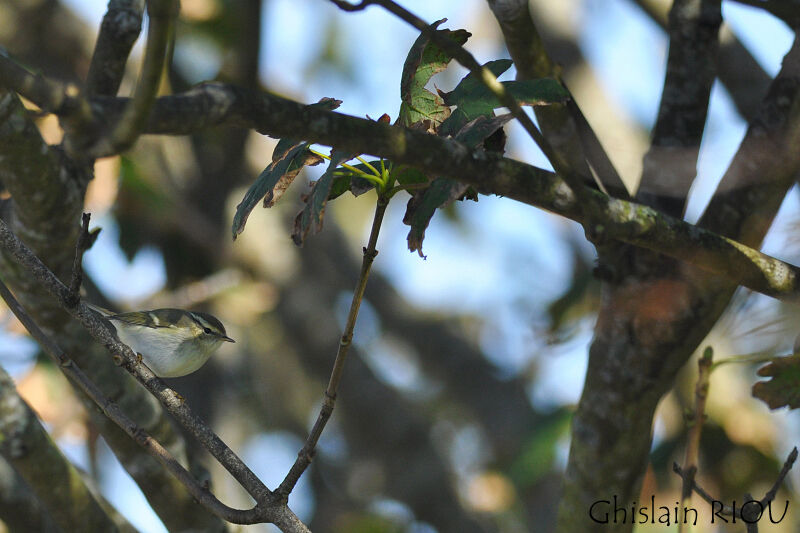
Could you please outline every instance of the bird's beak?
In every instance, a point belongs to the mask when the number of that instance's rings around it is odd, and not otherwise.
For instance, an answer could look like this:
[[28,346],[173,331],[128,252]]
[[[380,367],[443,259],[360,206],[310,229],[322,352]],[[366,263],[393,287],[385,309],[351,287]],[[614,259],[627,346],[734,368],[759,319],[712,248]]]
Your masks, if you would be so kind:
[[221,336],[222,340],[228,342],[235,343],[235,340],[227,336],[223,336],[225,335]]

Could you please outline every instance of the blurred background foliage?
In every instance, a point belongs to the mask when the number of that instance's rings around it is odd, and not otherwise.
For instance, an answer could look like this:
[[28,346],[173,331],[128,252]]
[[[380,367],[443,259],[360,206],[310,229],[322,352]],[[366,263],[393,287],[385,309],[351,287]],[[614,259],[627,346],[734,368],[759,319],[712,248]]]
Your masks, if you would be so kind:
[[[335,415],[320,443],[320,452],[289,503],[317,532],[549,531],[554,523],[561,472],[567,458],[570,412],[579,395],[600,285],[593,276],[594,254],[576,225],[506,200],[482,197],[478,203],[458,204],[435,216],[425,242],[426,262],[406,250],[400,196],[390,208],[355,339],[356,355],[348,362]],[[201,371],[170,383],[271,486],[275,486],[293,460],[318,409],[358,269],[373,202],[344,196],[329,206],[324,231],[297,249],[288,237],[304,186],[295,186],[275,209],[254,211],[244,234],[233,244],[228,231],[234,207],[269,160],[276,140],[232,128],[215,128],[190,137],[145,137],[125,156],[98,161],[85,204],[103,235],[86,259],[91,298],[121,309],[180,307],[209,310],[222,319],[237,344],[224,347]],[[162,92],[179,91],[208,78],[272,90],[309,104],[325,95],[344,100],[342,111],[363,116],[398,115],[400,67],[415,34],[385,13],[343,15],[323,0],[183,0],[173,60]],[[665,53],[663,31],[636,3],[646,3],[656,17],[667,12],[663,2],[531,1],[531,8],[549,50],[629,186],[634,188],[655,111]],[[754,367],[728,364],[713,374],[701,455],[700,482],[719,498],[740,499],[747,489],[758,498],[774,479],[789,448],[800,440],[796,415],[772,412],[750,398]],[[36,350],[12,315],[3,309],[0,359],[67,455],[94,477],[108,499],[142,531],[164,530],[103,443],[61,375]],[[48,75],[76,82],[84,78],[103,7],[95,2],[44,0],[0,0],[0,42],[13,56]],[[797,310],[742,292],[704,344],[714,346],[716,359],[752,352],[788,353],[796,332]],[[679,498],[679,485],[670,464],[681,460],[693,390],[694,368],[686,368],[674,391],[663,400],[654,432],[652,462],[642,491],[671,507]],[[406,3],[430,21],[449,16],[448,28],[467,28],[473,35],[468,45],[483,61],[507,56],[494,21],[483,1]],[[784,259],[798,261],[796,193],[791,194],[767,246]],[[621,65],[608,73],[609,47],[642,48],[649,72]],[[213,489],[227,502],[244,504],[246,498],[211,460]],[[544,166],[541,155],[511,128],[507,155]],[[777,499],[792,499],[787,520],[767,531],[796,531],[800,516],[794,509],[796,472]],[[38,120],[44,138],[56,144],[61,134],[52,116]],[[453,66],[435,82],[448,91],[464,73]],[[138,65],[136,52],[120,94],[128,94]],[[731,107],[723,90],[716,88],[717,105]],[[300,179],[311,180],[321,171],[309,168]],[[722,138],[712,127],[710,146]]]

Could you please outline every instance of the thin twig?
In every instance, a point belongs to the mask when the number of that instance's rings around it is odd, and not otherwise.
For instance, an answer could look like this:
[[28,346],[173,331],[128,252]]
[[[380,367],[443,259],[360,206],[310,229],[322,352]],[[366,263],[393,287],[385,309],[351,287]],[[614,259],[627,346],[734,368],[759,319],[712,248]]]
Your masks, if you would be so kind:
[[322,405],[316,421],[310,433],[295,462],[280,485],[275,492],[281,499],[286,498],[293,489],[302,474],[310,464],[316,452],[316,446],[322,432],[334,409],[338,387],[341,379],[345,361],[352,343],[354,329],[370,272],[371,266],[378,253],[376,246],[379,233],[388,202],[383,196],[379,195],[369,238],[367,246],[363,250],[363,256],[361,269],[351,303],[345,327],[341,337],[328,385],[325,391]]
[[[691,496],[693,483],[698,466],[699,446],[705,415],[705,410],[713,359],[713,350],[708,346],[698,361],[698,375],[695,390],[695,404],[693,424],[690,429],[685,454],[683,470],[686,474],[682,478],[682,488],[681,495],[683,508],[689,508],[691,504]],[[685,529],[685,521],[679,522],[678,532],[683,533]]]
[[[771,488],[759,502],[762,508],[774,500],[778,489],[785,479],[792,467],[798,456],[798,450],[795,446],[787,458],[776,480]],[[693,491],[703,498],[708,503],[712,505],[719,500],[711,496],[700,486],[693,480],[690,484]],[[735,510],[729,506],[724,506],[719,512],[724,515],[729,516],[735,516],[741,519],[741,508]],[[682,478],[686,479],[690,473],[684,471],[675,461],[673,464],[673,471]]]

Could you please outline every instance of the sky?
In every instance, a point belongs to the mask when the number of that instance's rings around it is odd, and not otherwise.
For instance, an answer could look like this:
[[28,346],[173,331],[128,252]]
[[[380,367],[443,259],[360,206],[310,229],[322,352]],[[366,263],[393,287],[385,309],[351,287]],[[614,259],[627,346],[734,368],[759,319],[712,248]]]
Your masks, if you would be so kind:
[[[515,293],[524,281],[543,303],[560,293],[569,281],[567,234],[582,240],[582,231],[577,225],[528,206],[494,197],[458,205],[459,225],[437,214],[425,235],[425,261],[405,248],[406,225],[401,224],[403,205],[392,205],[383,230],[376,268],[388,276],[408,299],[422,308],[473,313],[483,316],[482,346],[501,372],[515,373],[528,365],[544,342],[531,338],[530,315],[515,308]],[[376,118],[385,112],[397,117],[400,73],[405,54],[417,36],[412,28],[376,7],[348,16],[322,0],[269,0],[264,11],[261,78],[268,87],[308,103],[329,95],[344,100],[340,112]],[[580,46],[607,95],[634,121],[649,129],[656,117],[666,55],[666,37],[641,13],[623,0],[586,0],[575,23],[581,35]],[[105,292],[121,302],[140,300],[159,290],[166,279],[158,251],[144,249],[129,263],[116,245],[116,229],[112,218],[95,221],[104,228],[99,241],[86,256],[86,268]],[[686,220],[696,221],[746,130],[724,89],[717,84],[712,91],[712,103],[698,167],[700,177],[692,192]],[[541,376],[531,391],[532,400],[540,407],[576,403],[581,388],[592,324],[587,322],[570,342],[536,361]],[[793,35],[784,24],[759,10],[726,1],[723,6],[724,17],[770,75],[776,74]],[[446,27],[471,29],[474,22],[491,16],[483,1],[411,0],[400,3],[430,22],[447,16]],[[165,531],[119,467],[103,482],[110,497],[142,532]],[[258,474],[287,470],[299,444],[285,435],[264,435],[244,449]],[[341,55],[352,59],[357,68],[348,77],[323,69],[309,73],[319,44],[324,40],[323,21],[334,16],[346,37]],[[21,375],[29,365],[33,347],[23,338],[5,336],[0,344],[0,359],[13,375]],[[199,81],[214,72],[219,60],[201,40],[178,47],[175,54],[197,59],[193,73]],[[525,155],[528,162],[550,168],[536,147],[513,127],[508,151]],[[97,27],[106,7],[102,0],[67,0],[92,26]],[[475,37],[467,46],[481,62],[506,56],[496,42]],[[307,488],[301,485],[293,503],[301,517],[310,515],[314,504]],[[764,249],[780,255],[786,240],[779,234],[768,239]],[[80,465],[86,463],[85,451],[64,444],[65,452]],[[262,464],[256,451],[265,445],[282,455]],[[789,220],[798,210],[793,195],[781,211],[781,220]],[[413,367],[388,375],[405,376],[407,384],[414,381]],[[584,253],[594,256],[588,244]]]

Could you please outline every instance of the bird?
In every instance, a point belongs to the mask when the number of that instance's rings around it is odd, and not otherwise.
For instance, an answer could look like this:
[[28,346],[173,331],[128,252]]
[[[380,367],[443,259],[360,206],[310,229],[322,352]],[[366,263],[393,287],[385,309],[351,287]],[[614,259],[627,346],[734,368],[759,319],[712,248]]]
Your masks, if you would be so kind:
[[171,308],[116,313],[92,304],[87,304],[90,308],[98,313],[113,326],[120,341],[141,356],[143,362],[159,377],[171,378],[184,376],[194,372],[202,367],[223,342],[235,342],[232,338],[228,337],[225,328],[219,319],[208,313]]

